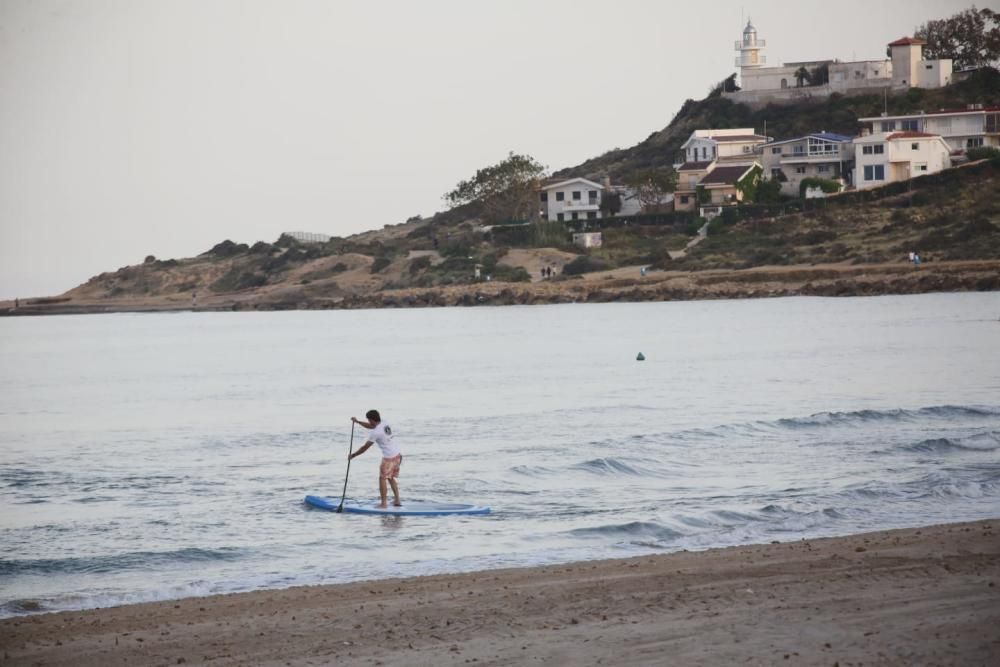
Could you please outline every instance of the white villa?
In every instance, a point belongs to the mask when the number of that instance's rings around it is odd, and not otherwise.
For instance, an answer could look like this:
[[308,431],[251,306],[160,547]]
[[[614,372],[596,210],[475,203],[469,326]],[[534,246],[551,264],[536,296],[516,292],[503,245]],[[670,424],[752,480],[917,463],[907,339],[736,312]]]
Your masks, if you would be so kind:
[[941,136],[921,132],[902,131],[888,133],[882,132],[856,138],[854,142],[855,161],[854,184],[857,189],[868,189],[924,175],[938,172],[951,166],[951,148]]
[[562,221],[600,218],[601,193],[604,189],[604,185],[584,178],[573,178],[543,186],[540,190],[540,214],[543,219],[551,221]]
[[684,151],[684,162],[709,162],[713,161],[734,162],[752,162],[755,158],[755,149],[768,141],[768,137],[756,134],[754,128],[739,128],[735,129],[717,129],[695,130],[680,148]]
[[820,178],[840,182],[842,186],[848,183],[848,176],[855,158],[854,152],[853,137],[832,133],[821,132],[793,139],[772,142],[758,148],[764,177],[781,181],[781,193],[787,196],[800,197],[800,182],[807,178]]
[[859,118],[859,122],[867,125],[867,129],[872,132],[912,131],[939,135],[949,144],[953,151],[962,151],[983,146],[1000,147],[1000,107],[986,107],[980,105],[970,105],[965,109],[943,110],[904,115]]
[[[740,91],[722,93],[734,101],[754,105],[816,97],[826,97],[833,93],[850,94],[871,93],[873,89],[939,88],[949,84],[952,78],[952,63],[950,59],[924,60],[922,54],[923,40],[906,37],[889,43],[890,57],[885,59],[847,62],[827,60],[788,62],[776,67],[764,67],[767,58],[760,52],[766,45],[765,40],[759,39],[756,29],[749,20],[741,38],[733,46],[739,53],[734,64],[740,68]],[[810,86],[799,74],[803,68],[810,73],[826,67],[827,81]]]
[[[599,219],[605,217],[600,207],[604,197],[610,194],[619,195],[621,207],[616,216],[631,216],[641,213],[642,205],[635,193],[628,187],[621,185],[612,185],[609,178],[605,177],[600,183],[584,178],[573,178],[543,185],[539,191],[540,210],[539,218],[549,221],[570,221]],[[666,205],[671,204],[675,198],[673,194],[662,195],[660,203]]]

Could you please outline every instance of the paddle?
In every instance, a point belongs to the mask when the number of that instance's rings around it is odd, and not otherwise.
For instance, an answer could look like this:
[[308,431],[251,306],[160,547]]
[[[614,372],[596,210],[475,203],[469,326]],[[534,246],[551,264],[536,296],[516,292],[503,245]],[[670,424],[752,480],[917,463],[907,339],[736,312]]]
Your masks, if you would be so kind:
[[349,455],[346,474],[345,475],[345,480],[341,503],[336,510],[337,513],[342,513],[344,501],[346,497],[346,492],[348,481],[350,465],[350,456],[353,452],[353,446],[354,428],[355,424],[353,420],[352,421],[349,451]]

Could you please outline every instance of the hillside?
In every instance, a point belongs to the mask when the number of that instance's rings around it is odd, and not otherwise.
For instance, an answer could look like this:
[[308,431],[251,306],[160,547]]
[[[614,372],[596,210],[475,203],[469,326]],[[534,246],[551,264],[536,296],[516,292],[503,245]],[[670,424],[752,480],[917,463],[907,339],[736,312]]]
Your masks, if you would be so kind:
[[687,100],[669,124],[634,147],[614,150],[575,166],[563,169],[553,174],[558,177],[595,176],[607,174],[616,182],[629,172],[648,167],[669,167],[680,152],[680,147],[695,129],[751,127],[779,140],[801,136],[811,132],[824,131],[856,136],[861,128],[856,118],[877,116],[887,109],[891,115],[948,108],[960,108],[973,103],[1000,104],[1000,72],[994,69],[982,69],[966,80],[944,88],[928,90],[916,88],[886,97],[880,94],[847,97],[836,94],[824,100],[808,101],[784,105],[772,105],[756,110],[721,97],[721,85],[707,98],[701,101]]
[[[587,251],[571,244],[569,230],[560,222],[482,229],[474,203],[433,216],[320,244],[304,244],[284,236],[273,243],[241,244],[226,240],[194,258],[161,260],[149,256],[144,263],[99,275],[62,295],[26,302],[16,313],[92,310],[211,308],[319,308],[379,305],[399,294],[435,293],[416,302],[438,305],[465,303],[489,276],[490,292],[499,293],[498,285],[538,286],[542,301],[563,299],[573,280],[617,280],[637,274],[640,264],[667,272],[736,271],[769,266],[894,265],[916,250],[933,263],[960,260],[1000,260],[1000,167],[995,159],[871,191],[846,193],[825,200],[791,201],[770,207],[748,206],[732,209],[710,225],[708,237],[685,254],[682,250],[695,238],[702,221],[687,213],[601,221],[605,246]],[[683,140],[697,127],[768,126],[768,135],[788,136],[818,129],[854,133],[858,116],[877,115],[886,101],[881,98],[845,97],[752,111],[714,94],[701,102],[688,101],[669,125],[632,149],[615,151],[558,173],[562,175],[608,173],[616,176],[636,168],[669,165]],[[890,112],[905,112],[919,108],[954,107],[975,101],[1000,104],[1000,73],[985,69],[967,81],[936,91],[913,90],[887,99]],[[541,269],[551,268],[557,277],[541,282]],[[994,288],[977,279],[963,288]]]

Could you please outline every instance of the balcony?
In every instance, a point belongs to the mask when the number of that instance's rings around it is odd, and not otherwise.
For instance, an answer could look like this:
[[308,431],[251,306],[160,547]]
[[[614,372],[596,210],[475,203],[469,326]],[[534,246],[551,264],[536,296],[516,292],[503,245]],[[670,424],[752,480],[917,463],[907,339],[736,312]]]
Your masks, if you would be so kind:
[[746,45],[746,48],[762,48],[766,46],[766,40],[762,39],[758,39],[752,44],[744,45],[741,39],[734,42],[734,50],[742,50]]
[[742,57],[738,56],[735,58],[734,65],[738,67],[747,66],[761,66],[766,64],[767,60],[766,56],[758,55],[758,62],[754,64],[752,63],[746,63],[746,64],[742,62]]
[[600,204],[599,199],[584,199],[582,200],[568,200],[560,202],[565,210],[574,211],[594,211],[599,210]]

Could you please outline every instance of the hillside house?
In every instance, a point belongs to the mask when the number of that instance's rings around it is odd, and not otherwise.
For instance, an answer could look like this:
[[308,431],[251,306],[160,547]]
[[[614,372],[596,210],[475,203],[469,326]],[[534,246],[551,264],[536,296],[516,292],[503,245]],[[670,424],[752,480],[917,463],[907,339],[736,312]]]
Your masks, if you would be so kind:
[[756,134],[754,128],[739,128],[735,129],[717,129],[695,130],[681,147],[683,154],[683,162],[749,162],[755,159],[754,153],[756,147],[767,142],[767,137]]
[[694,211],[698,204],[698,197],[697,188],[702,178],[715,168],[717,162],[713,161],[696,161],[686,162],[677,168],[678,178],[674,194],[674,209],[678,211]]
[[596,219],[602,217],[600,208],[602,192],[606,187],[602,184],[583,178],[574,178],[545,185],[539,190],[540,208],[540,216],[544,219],[550,221],[562,221]]
[[843,185],[847,185],[854,160],[853,138],[833,133],[821,132],[787,140],[772,142],[758,148],[761,163],[763,167],[763,177],[770,179],[778,179],[781,183],[781,193],[786,196],[799,197],[801,180],[808,178],[820,178],[839,182]]
[[972,148],[983,147],[1000,147],[1000,107],[996,106],[989,107],[981,105],[970,105],[964,109],[955,109],[900,115],[859,118],[859,122],[866,125],[866,130],[873,133],[901,131],[909,131],[940,135],[949,145],[953,151],[963,152]]
[[872,134],[856,138],[853,143],[855,153],[854,184],[857,189],[868,189],[924,175],[938,172],[951,166],[951,150],[947,142],[939,135],[909,131]]
[[718,165],[700,180],[699,185],[706,192],[704,204],[717,206],[734,205],[743,200],[743,194],[740,187],[750,179],[757,178],[760,172],[760,165],[756,163],[738,165]]

